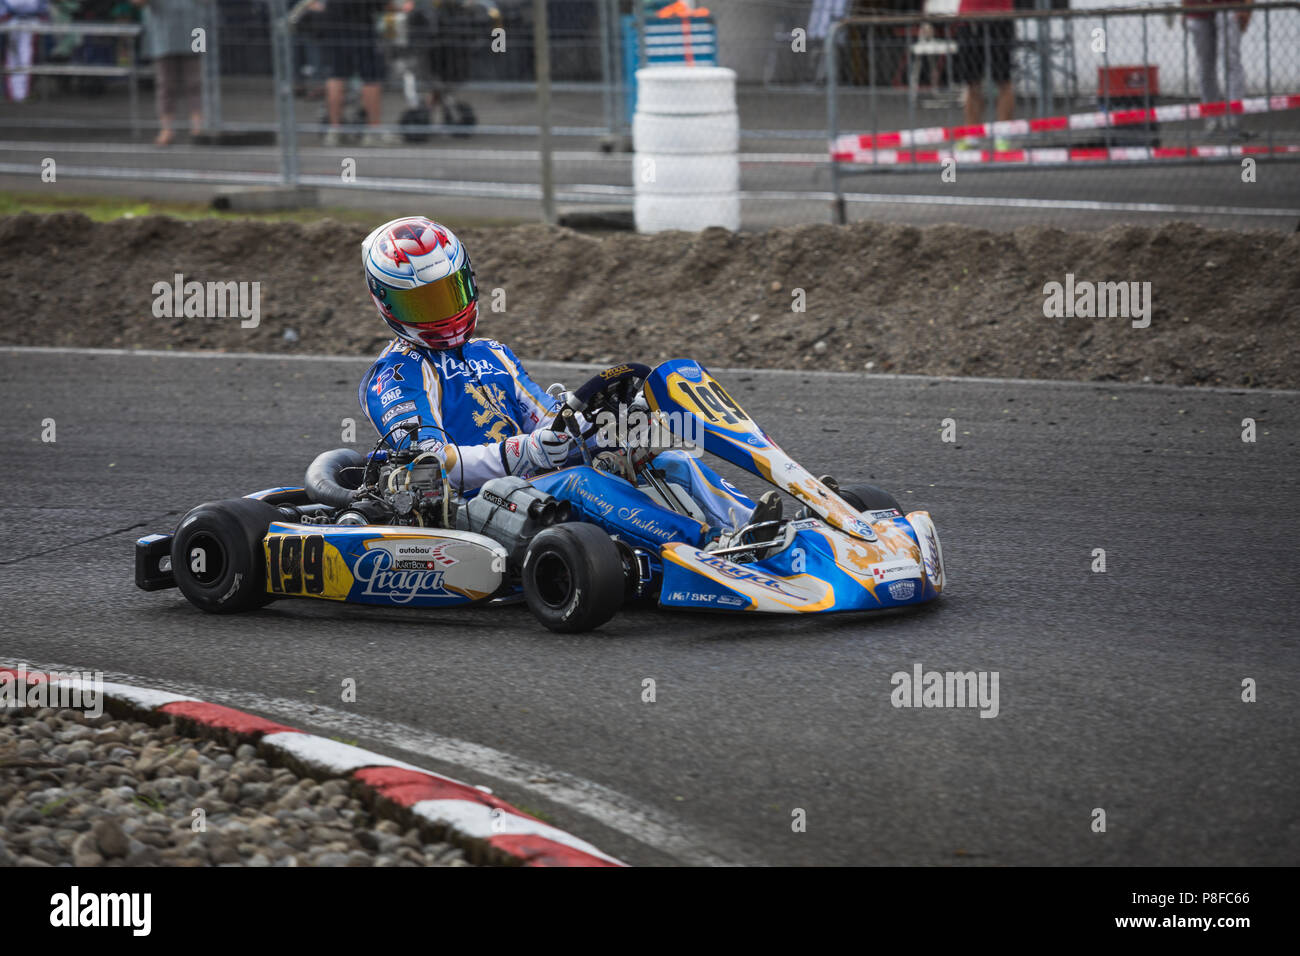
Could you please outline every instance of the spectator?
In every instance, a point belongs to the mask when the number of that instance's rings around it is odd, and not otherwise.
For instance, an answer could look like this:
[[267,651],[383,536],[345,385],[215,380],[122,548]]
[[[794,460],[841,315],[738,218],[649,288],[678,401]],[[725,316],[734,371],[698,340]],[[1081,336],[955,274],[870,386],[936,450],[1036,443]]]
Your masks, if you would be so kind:
[[[1014,109],[1014,92],[1011,82],[1011,53],[1015,40],[1015,21],[1009,18],[959,22],[956,29],[957,53],[955,66],[956,80],[965,85],[964,117],[967,125],[974,126],[984,122],[985,101],[983,85],[986,75],[997,85],[996,116],[999,121],[1011,120]],[[1000,12],[1012,13],[1015,0],[960,0],[958,15]],[[964,138],[958,142],[958,149],[976,148],[973,138]],[[1010,148],[1009,141],[999,137],[995,142],[995,150],[1002,151]]]
[[457,96],[455,90],[468,79],[471,67],[471,56],[475,43],[492,35],[492,31],[503,24],[501,11],[489,0],[404,0],[401,9],[407,13],[411,46],[425,55],[422,71],[430,81],[425,101],[431,115],[441,109],[443,122],[449,125],[472,126],[476,121],[471,105]]
[[144,10],[145,48],[154,63],[156,96],[160,129],[155,141],[156,146],[167,146],[174,141],[174,124],[178,105],[189,110],[191,134],[197,136],[202,130],[202,115],[199,104],[200,73],[198,56],[193,49],[193,30],[207,25],[207,8],[200,0],[132,0]]
[[[1186,27],[1191,37],[1198,63],[1199,89],[1203,103],[1239,100],[1245,95],[1245,77],[1241,54],[1241,36],[1247,28],[1251,15],[1249,10],[1228,11],[1212,9],[1225,3],[1253,3],[1253,0],[1187,0],[1187,6],[1197,6],[1205,9],[1186,14]],[[1222,117],[1206,117],[1206,132],[1224,131],[1234,138],[1248,138],[1249,134],[1239,128],[1237,115],[1226,112]],[[1226,98],[1219,84],[1218,67],[1223,63]]]
[[[4,64],[6,71],[30,68],[34,64],[35,34],[25,30],[17,30],[7,35]],[[48,12],[45,0],[0,0],[0,22],[12,22],[19,26],[25,21],[33,21],[46,18]],[[30,89],[30,74],[26,72],[6,72],[6,92],[10,101],[21,102],[26,100]]]
[[322,13],[322,51],[326,69],[326,99],[329,128],[323,140],[326,146],[340,145],[346,86],[353,76],[359,76],[362,82],[362,103],[368,128],[362,142],[367,146],[401,143],[400,138],[392,134],[381,134],[378,128],[381,122],[382,83],[385,73],[385,64],[378,47],[379,40],[375,26],[376,18],[388,5],[387,0],[320,0],[310,8]]

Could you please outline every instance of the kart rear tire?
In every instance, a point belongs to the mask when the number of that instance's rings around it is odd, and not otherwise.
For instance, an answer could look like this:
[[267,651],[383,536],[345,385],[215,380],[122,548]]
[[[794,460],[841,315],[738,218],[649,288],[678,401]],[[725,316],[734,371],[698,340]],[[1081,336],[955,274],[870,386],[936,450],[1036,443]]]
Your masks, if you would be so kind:
[[[193,605],[208,613],[234,613],[257,609],[275,599],[266,589],[266,572],[263,539],[272,521],[284,519],[277,509],[257,499],[239,498],[202,504],[188,512],[181,521],[172,540],[172,571],[177,587]],[[196,551],[203,551],[201,569],[195,570]]]
[[838,493],[847,502],[862,511],[877,511],[895,509],[901,515],[905,513],[901,505],[894,496],[877,486],[864,483],[853,484],[841,486]]
[[617,545],[604,530],[591,523],[569,522],[546,528],[532,539],[525,554],[521,572],[523,591],[528,606],[539,622],[552,631],[570,633],[592,630],[609,620],[623,606],[625,587],[623,564]]

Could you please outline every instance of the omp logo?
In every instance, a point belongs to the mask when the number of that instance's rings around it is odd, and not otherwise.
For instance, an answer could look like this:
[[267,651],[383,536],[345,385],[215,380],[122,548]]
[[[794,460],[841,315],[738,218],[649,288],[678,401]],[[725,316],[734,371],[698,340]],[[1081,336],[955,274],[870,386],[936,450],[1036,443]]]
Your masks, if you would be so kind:
[[381,407],[386,406],[397,399],[403,394],[401,388],[393,388],[384,392],[380,397]]
[[132,929],[132,935],[139,937],[150,935],[152,899],[151,893],[81,893],[78,885],[73,885],[68,893],[56,893],[50,899],[52,907],[49,920],[51,926],[71,928],[86,927],[126,927]]
[[790,594],[778,580],[753,572],[732,564],[724,559],[697,550],[694,555],[699,562],[712,568],[727,577],[746,582],[786,595]]

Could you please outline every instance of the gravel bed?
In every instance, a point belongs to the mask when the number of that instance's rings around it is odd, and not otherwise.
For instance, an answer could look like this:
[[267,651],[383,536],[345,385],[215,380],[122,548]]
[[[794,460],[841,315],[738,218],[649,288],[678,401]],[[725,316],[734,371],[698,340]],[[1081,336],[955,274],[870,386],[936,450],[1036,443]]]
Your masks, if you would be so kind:
[[159,727],[110,717],[90,718],[76,710],[0,711],[0,866],[468,866],[464,851],[450,844],[423,840],[419,831],[376,816],[354,795],[349,780],[318,781],[269,764],[247,743],[232,750],[216,741],[184,736],[170,723]]

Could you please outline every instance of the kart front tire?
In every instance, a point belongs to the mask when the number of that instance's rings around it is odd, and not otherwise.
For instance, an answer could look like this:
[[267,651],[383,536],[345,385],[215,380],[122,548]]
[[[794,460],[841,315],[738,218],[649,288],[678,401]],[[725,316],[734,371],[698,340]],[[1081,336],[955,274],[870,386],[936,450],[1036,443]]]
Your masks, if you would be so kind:
[[860,511],[879,511],[893,509],[897,510],[900,515],[905,513],[904,509],[894,496],[877,486],[864,483],[842,485],[837,494]]
[[242,498],[204,503],[185,514],[173,536],[171,554],[173,576],[180,591],[193,605],[208,613],[236,613],[262,607],[274,599],[266,590],[266,572],[263,540],[271,522],[283,518],[277,509],[259,500]]
[[532,539],[525,554],[521,573],[524,596],[530,609],[539,622],[552,631],[570,633],[595,629],[613,617],[623,605],[625,588],[623,563],[616,544],[600,527],[589,523],[571,522],[547,527]]

